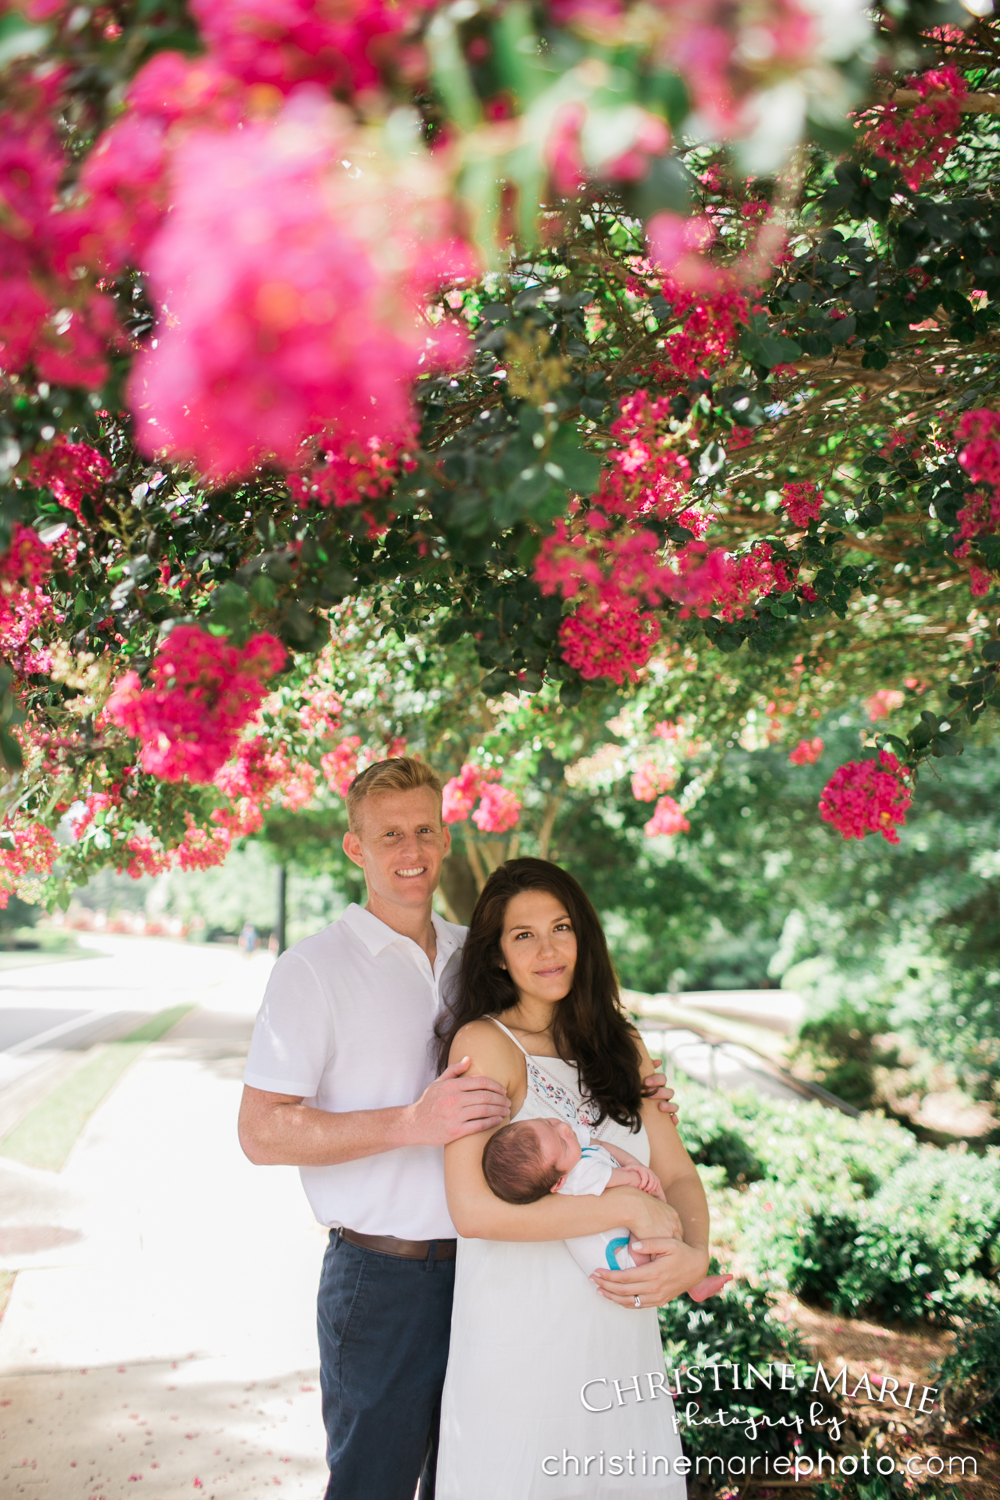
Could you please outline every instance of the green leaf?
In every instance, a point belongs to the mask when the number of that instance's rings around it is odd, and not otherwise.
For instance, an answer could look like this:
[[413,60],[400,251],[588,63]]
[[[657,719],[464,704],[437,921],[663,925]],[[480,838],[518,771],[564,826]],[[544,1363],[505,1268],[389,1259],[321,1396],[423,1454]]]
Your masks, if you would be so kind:
[[566,485],[581,496],[588,496],[594,493],[598,486],[602,465],[600,457],[583,449],[567,435],[561,435],[553,445],[551,452],[552,460],[564,472]]

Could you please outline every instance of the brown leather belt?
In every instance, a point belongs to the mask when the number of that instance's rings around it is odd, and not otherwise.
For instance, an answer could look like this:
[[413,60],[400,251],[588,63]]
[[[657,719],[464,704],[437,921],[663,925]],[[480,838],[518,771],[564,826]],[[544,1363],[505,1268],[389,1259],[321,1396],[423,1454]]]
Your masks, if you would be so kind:
[[337,1231],[338,1237],[357,1247],[403,1258],[418,1260],[428,1260],[433,1245],[435,1261],[455,1260],[457,1242],[454,1238],[434,1241],[416,1241],[387,1236],[367,1235],[342,1227]]

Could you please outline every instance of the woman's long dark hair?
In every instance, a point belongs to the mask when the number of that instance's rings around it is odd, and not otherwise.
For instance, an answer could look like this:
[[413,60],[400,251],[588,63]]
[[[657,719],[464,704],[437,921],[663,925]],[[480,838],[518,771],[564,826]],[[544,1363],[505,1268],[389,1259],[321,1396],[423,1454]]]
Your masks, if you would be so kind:
[[461,1026],[489,1015],[500,1016],[518,1003],[518,992],[502,962],[500,942],[508,906],[513,898],[527,891],[547,891],[561,901],[570,917],[577,940],[577,959],[572,988],[554,1010],[553,1036],[559,1056],[578,1065],[581,1087],[599,1106],[601,1115],[637,1131],[643,1091],[635,1043],[635,1032],[622,1008],[619,987],[598,915],[579,882],[555,864],[534,857],[510,860],[490,873],[472,916],[453,1002],[437,1024],[439,1067],[446,1066],[452,1041]]

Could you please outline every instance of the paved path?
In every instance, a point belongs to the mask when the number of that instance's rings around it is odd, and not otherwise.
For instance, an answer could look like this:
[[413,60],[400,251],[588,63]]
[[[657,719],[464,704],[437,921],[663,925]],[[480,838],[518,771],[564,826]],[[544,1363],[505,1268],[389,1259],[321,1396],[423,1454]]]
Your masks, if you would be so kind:
[[[19,1271],[0,1331],[0,1494],[7,1500],[30,1495],[50,1500],[178,1500],[181,1495],[256,1500],[280,1486],[284,1496],[317,1498],[325,1485],[314,1326],[315,1289],[325,1236],[312,1218],[293,1169],[255,1169],[243,1158],[234,1134],[242,1061],[270,959],[149,939],[102,938],[94,942],[111,957],[8,973],[0,993],[0,1013],[14,993],[20,1009],[49,1009],[57,992],[63,1009],[93,1016],[102,1036],[125,1033],[148,1012],[195,1000],[198,1007],[136,1063],[90,1120],[61,1174],[38,1172],[11,1162],[0,1164],[0,1242],[9,1245],[0,1267]],[[58,1054],[60,1037],[50,1037],[45,1050]]]

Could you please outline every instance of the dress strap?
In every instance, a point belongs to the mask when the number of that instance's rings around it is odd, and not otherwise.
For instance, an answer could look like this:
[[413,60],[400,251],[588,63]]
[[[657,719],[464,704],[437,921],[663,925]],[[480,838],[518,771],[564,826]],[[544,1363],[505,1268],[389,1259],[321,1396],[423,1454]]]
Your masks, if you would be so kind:
[[527,1059],[529,1055],[523,1046],[506,1026],[495,1016],[486,1017],[494,1022],[522,1052]]

